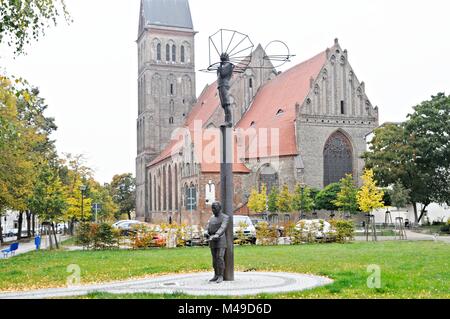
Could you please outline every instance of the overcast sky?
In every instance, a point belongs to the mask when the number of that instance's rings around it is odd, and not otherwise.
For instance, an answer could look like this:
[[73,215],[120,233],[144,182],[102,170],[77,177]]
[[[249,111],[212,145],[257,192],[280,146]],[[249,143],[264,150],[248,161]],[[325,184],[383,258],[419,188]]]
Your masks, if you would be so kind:
[[[253,42],[264,45],[276,39],[285,41],[296,56],[291,63],[283,68],[290,67],[332,46],[334,38],[339,38],[340,46],[349,50],[349,61],[359,79],[366,82],[366,91],[371,102],[380,107],[380,122],[404,120],[413,106],[439,92],[450,92],[450,18],[450,1],[446,0],[343,0],[339,1],[329,0],[302,1],[298,0],[190,0],[194,28],[199,32],[196,37],[196,70],[208,67],[208,36],[221,28],[235,29],[250,35]],[[63,23],[47,32],[47,36],[28,48],[28,55],[14,59],[2,48],[0,64],[8,73],[24,77],[32,84],[39,87],[49,106],[48,115],[55,117],[59,128],[55,136],[59,152],[82,153],[86,155],[89,165],[95,169],[97,179],[102,182],[109,182],[115,173],[135,172],[137,97],[137,55],[136,42],[140,0],[66,0],[74,21],[70,26]],[[201,91],[205,84],[214,81],[214,75],[197,73],[197,92]]]

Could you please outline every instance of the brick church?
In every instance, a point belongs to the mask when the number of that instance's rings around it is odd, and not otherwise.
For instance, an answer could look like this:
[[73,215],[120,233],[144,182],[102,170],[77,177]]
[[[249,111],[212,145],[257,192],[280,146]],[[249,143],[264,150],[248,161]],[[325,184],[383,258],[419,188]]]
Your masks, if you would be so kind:
[[[319,188],[338,181],[350,172],[359,181],[364,165],[361,155],[366,149],[366,136],[378,126],[378,108],[373,106],[366,95],[364,82],[359,81],[348,60],[348,52],[335,40],[333,46],[282,73],[273,68],[262,47],[258,46],[253,52],[250,66],[245,73],[233,75],[231,91],[234,129],[234,203],[236,211],[245,208],[252,188],[266,184],[269,188],[286,184],[293,190],[297,183]],[[138,42],[139,72],[138,76],[139,94],[137,129],[138,154],[136,160],[137,206],[136,213],[138,219],[153,223],[169,222],[204,224],[211,215],[211,204],[220,198],[220,127],[225,117],[220,104],[216,82],[206,86],[197,99],[195,93],[195,35],[188,0],[141,0]]]

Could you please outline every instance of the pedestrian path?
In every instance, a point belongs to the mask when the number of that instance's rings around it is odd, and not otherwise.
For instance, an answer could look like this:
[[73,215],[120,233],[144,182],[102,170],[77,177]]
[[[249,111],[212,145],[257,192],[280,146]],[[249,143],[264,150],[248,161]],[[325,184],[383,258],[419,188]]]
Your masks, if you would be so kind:
[[[15,255],[19,255],[27,253],[36,250],[36,246],[35,245],[34,240],[33,240],[29,242],[21,242],[19,243],[19,247],[15,254]],[[49,243],[48,236],[43,236],[41,242],[41,249],[48,249],[49,247]],[[71,237],[69,236],[59,236],[58,234],[58,242],[60,243],[65,240]],[[7,245],[2,246],[1,250],[8,248],[11,243],[13,242],[5,244]],[[4,255],[0,254],[0,259],[2,259]]]
[[196,296],[250,296],[265,293],[284,293],[297,291],[301,291],[331,284],[334,281],[325,277],[301,274],[289,273],[265,272],[235,272],[235,281],[218,284],[209,282],[213,274],[211,273],[199,273],[187,274],[167,275],[144,279],[136,280],[131,280],[109,283],[77,286],[61,288],[47,289],[20,292],[0,293],[0,299],[33,299],[58,298],[80,296],[95,292],[103,292],[115,294],[143,293],[160,294],[168,294],[181,293]]
[[[406,230],[407,240],[410,241],[437,241],[441,242],[448,243],[450,244],[450,237],[448,236],[436,236],[428,234],[419,233],[408,230]],[[379,236],[377,237],[378,241],[393,241],[397,239],[393,236]],[[358,236],[354,238],[357,241],[366,241],[366,237],[364,236]],[[369,240],[371,240],[371,236],[369,236]]]

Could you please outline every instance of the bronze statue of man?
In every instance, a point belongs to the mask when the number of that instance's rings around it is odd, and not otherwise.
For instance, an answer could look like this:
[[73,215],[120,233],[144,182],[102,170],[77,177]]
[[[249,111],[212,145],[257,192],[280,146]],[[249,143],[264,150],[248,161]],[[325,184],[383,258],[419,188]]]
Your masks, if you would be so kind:
[[219,94],[221,102],[221,106],[224,108],[225,116],[225,125],[229,127],[233,127],[232,126],[231,101],[229,92],[230,88],[230,83],[233,72],[235,67],[230,61],[228,53],[223,53],[220,58],[221,58],[220,66],[219,66],[217,71],[218,79],[218,86]]
[[227,241],[225,233],[229,222],[230,217],[222,213],[222,208],[220,202],[215,202],[212,206],[212,210],[213,214],[206,227],[206,231],[205,235],[207,239],[208,237],[212,256],[213,266],[215,274],[213,278],[209,281],[212,282],[221,283],[224,279],[225,263],[224,259],[227,247]]

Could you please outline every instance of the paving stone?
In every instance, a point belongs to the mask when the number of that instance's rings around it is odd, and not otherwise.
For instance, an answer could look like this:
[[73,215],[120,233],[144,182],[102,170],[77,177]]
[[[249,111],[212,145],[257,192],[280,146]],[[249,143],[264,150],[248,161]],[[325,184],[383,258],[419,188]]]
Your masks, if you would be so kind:
[[218,284],[209,282],[212,276],[212,273],[181,274],[179,275],[168,275],[147,279],[118,282],[112,283],[63,288],[37,290],[24,292],[0,293],[0,299],[35,299],[68,297],[85,295],[92,292],[104,292],[116,294],[141,293],[165,294],[182,293],[197,296],[248,296],[263,293],[283,293],[301,291],[331,284],[332,280],[324,277],[309,275],[289,273],[263,272],[237,272],[235,275],[235,281]]

